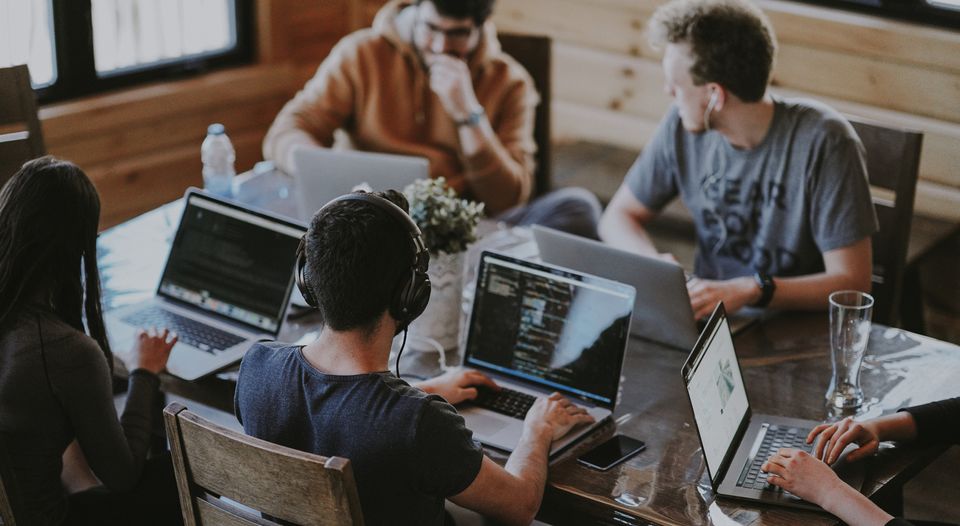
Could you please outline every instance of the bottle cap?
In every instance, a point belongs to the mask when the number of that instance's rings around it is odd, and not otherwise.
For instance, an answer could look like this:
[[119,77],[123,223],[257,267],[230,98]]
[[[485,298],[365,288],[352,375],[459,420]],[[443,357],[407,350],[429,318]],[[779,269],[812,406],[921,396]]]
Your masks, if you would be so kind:
[[218,123],[214,123],[209,126],[207,131],[208,135],[225,135],[225,128],[222,124]]

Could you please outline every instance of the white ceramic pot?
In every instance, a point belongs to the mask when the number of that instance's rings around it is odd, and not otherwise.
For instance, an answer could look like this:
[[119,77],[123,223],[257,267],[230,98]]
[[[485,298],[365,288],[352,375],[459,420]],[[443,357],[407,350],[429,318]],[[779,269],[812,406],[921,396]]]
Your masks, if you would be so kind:
[[431,255],[428,272],[432,287],[430,300],[424,313],[409,326],[409,341],[411,350],[435,350],[439,347],[448,350],[457,347],[459,338],[465,252],[461,252],[454,254]]

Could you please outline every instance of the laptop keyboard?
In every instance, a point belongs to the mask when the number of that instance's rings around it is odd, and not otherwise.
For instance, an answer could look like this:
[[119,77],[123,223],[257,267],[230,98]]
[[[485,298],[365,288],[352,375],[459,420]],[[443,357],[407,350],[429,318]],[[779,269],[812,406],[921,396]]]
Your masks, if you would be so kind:
[[810,430],[792,427],[782,426],[770,424],[757,453],[749,464],[745,465],[736,486],[761,490],[782,491],[782,489],[767,482],[767,473],[761,471],[759,467],[781,448],[795,448],[811,453],[814,446],[804,443]]
[[524,419],[528,411],[535,401],[536,397],[525,393],[502,387],[499,391],[486,388],[478,388],[478,397],[472,402],[479,406],[502,414],[520,419]]
[[123,321],[133,326],[167,328],[177,333],[180,341],[204,351],[212,354],[232,347],[246,340],[246,338],[212,327],[198,321],[166,310],[156,306],[151,306],[131,313],[124,317]]

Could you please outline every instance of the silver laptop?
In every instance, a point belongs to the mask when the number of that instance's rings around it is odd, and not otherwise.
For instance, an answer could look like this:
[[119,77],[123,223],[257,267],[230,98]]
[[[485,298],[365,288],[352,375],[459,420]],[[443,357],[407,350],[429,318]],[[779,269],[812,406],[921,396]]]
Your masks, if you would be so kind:
[[354,151],[334,150],[320,147],[300,146],[293,151],[294,175],[297,180],[297,198],[298,214],[301,219],[309,220],[316,211],[332,199],[359,189],[370,191],[382,191],[393,189],[400,191],[416,180],[429,177],[429,161],[420,157]]
[[[786,417],[752,414],[732,338],[722,302],[711,316],[682,369],[683,378],[713,489],[718,495],[795,507],[818,509],[820,508],[766,482],[766,474],[760,471],[760,466],[781,447],[793,447],[810,452],[813,446],[805,444],[806,435],[821,422]],[[858,490],[863,482],[862,465],[844,462],[845,455],[833,466],[841,478]]]
[[[683,268],[676,264],[622,250],[598,241],[536,225],[532,229],[543,261],[604,277],[632,285],[637,291],[632,327],[632,335],[687,351],[696,342],[699,332],[699,327],[694,317],[687,289],[687,276]],[[746,308],[729,319],[733,333],[737,334],[758,320],[762,310]]]
[[178,333],[179,339],[171,354],[167,367],[170,373],[187,380],[193,380],[239,361],[254,341],[276,339],[283,322],[292,290],[297,246],[305,230],[303,226],[261,211],[252,210],[234,202],[213,197],[197,189],[189,189],[185,196],[185,207],[154,298],[108,312],[106,318],[111,345],[117,353],[127,352],[133,343],[137,328],[146,327],[166,327]]
[[532,230],[543,261],[597,275],[632,285],[637,291],[631,328],[633,335],[682,349],[690,349],[696,341],[698,333],[686,286],[686,278],[682,267],[672,263],[639,255],[612,247],[601,242],[535,225]]
[[612,413],[616,405],[623,359],[627,343],[635,290],[628,285],[557,267],[530,262],[490,252],[482,252],[463,365],[481,371],[490,376],[503,388],[499,391],[482,390],[478,398],[459,409],[468,427],[482,443],[508,452],[516,448],[523,430],[523,419],[535,398],[559,391],[596,418],[596,424],[579,426],[553,443],[550,454],[555,455],[597,426]]

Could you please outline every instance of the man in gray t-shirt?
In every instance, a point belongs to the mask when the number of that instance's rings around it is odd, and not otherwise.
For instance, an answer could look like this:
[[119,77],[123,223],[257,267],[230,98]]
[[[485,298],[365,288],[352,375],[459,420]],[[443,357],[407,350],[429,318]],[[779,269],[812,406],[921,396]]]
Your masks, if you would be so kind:
[[678,195],[693,215],[697,233],[696,277],[688,283],[692,307],[698,318],[709,314],[720,300],[731,313],[747,305],[784,308],[825,308],[830,291],[842,289],[869,290],[872,266],[870,236],[878,229],[866,174],[863,147],[849,123],[833,109],[812,101],[773,98],[766,91],[776,46],[769,22],[759,10],[743,0],[676,0],[659,8],[650,22],[653,44],[665,44],[663,63],[667,89],[674,98],[673,106],[627,175],[601,220],[600,236],[609,243],[648,255],[660,256],[642,227]]

